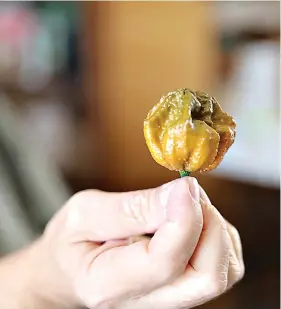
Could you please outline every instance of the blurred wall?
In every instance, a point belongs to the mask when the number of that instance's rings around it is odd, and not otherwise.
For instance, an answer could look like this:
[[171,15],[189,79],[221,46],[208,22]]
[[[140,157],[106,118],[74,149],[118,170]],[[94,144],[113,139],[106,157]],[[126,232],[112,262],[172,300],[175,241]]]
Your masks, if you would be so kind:
[[175,177],[174,174],[156,164],[151,157],[146,147],[143,135],[143,120],[152,106],[157,103],[161,96],[167,92],[180,87],[187,87],[209,91],[213,88],[217,80],[218,58],[218,50],[219,46],[216,28],[210,13],[212,4],[193,2],[85,2],[82,6],[84,21],[83,53],[84,77],[88,104],[89,116],[93,132],[98,130],[102,149],[96,163],[100,174],[99,184],[103,189],[126,190],[153,186]]

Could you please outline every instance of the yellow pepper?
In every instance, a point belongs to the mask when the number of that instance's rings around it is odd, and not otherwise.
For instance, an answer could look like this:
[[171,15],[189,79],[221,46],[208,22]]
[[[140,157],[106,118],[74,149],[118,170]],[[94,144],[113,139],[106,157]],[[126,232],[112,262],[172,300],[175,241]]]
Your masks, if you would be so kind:
[[196,91],[192,91],[186,88],[182,88],[171,92],[161,98],[160,102],[153,107],[144,121],[144,133],[147,145],[154,160],[161,165],[171,170],[193,172],[197,171],[202,172],[211,170],[216,168],[222,160],[225,154],[234,141],[236,133],[236,123],[232,117],[223,111],[216,99],[203,92]]

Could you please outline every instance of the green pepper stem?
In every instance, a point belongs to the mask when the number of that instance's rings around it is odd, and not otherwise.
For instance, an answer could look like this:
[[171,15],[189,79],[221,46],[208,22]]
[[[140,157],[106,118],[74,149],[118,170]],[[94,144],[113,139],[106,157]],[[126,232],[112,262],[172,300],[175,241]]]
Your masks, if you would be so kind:
[[183,177],[189,176],[190,174],[190,172],[186,171],[181,171],[179,172],[180,174],[181,179]]

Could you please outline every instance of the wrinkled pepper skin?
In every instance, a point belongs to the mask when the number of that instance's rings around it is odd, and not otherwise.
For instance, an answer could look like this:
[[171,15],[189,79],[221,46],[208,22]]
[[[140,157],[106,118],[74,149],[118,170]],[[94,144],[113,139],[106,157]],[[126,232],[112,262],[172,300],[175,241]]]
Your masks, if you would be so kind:
[[236,132],[236,124],[233,118],[223,111],[216,99],[203,92],[196,91],[192,91],[186,88],[182,88],[171,92],[161,98],[160,102],[153,107],[144,121],[144,133],[146,142],[150,152],[155,161],[161,165],[171,170],[193,172],[197,171],[202,172],[213,170],[219,165],[228,149],[234,143]]

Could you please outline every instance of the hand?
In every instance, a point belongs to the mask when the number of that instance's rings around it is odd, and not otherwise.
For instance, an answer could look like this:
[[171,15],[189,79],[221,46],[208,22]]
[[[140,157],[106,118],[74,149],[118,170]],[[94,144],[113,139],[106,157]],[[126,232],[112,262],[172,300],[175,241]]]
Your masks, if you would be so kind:
[[[35,247],[33,256],[40,268],[36,269],[37,275],[33,281],[37,288],[30,288],[41,302],[46,302],[46,308],[57,308],[86,306],[90,308],[111,309],[140,309],[191,308],[220,295],[242,278],[244,271],[240,238],[235,228],[226,222],[209,200],[194,178],[186,177],[172,182],[155,189],[124,193],[108,193],[92,190],[75,194],[48,225],[44,234]],[[152,239],[144,237],[132,243],[131,237],[154,232]]]

